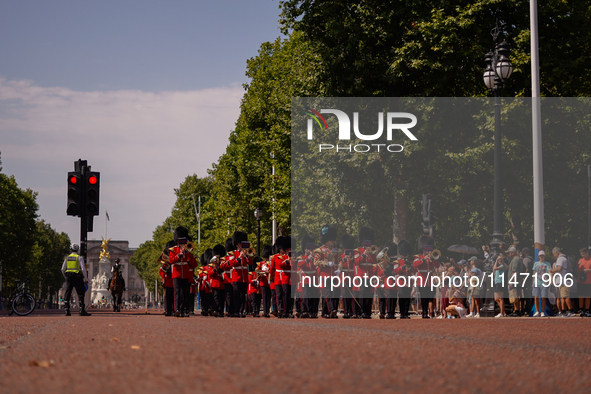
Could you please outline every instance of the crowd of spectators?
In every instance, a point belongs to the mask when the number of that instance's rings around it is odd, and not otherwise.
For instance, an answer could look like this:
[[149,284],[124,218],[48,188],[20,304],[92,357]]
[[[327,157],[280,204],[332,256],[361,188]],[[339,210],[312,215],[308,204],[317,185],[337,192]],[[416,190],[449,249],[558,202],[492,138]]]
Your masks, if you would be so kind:
[[[495,318],[528,316],[537,317],[555,316],[562,317],[591,317],[591,246],[579,249],[580,256],[579,260],[566,256],[559,247],[554,247],[551,251],[553,259],[549,259],[542,249],[535,258],[531,256],[529,248],[523,248],[520,252],[514,245],[497,253],[492,252],[488,246],[483,246],[484,260],[474,256],[456,263],[453,259],[441,265],[434,273],[439,276],[450,277],[458,276],[469,278],[462,286],[456,287],[445,282],[449,286],[437,289],[435,309],[437,318],[480,318],[483,308],[489,312],[495,311]],[[473,276],[478,279],[470,280]]]

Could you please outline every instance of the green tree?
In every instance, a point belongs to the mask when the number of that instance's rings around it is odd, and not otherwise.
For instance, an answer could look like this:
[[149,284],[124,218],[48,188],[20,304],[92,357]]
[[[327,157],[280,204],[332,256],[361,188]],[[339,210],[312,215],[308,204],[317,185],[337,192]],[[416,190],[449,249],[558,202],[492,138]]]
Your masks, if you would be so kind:
[[36,202],[36,193],[29,189],[24,190],[19,188],[14,177],[6,175],[0,172],[0,263],[2,267],[2,278],[4,286],[11,284],[15,280],[21,280],[28,274],[27,265],[32,259],[36,235],[36,222],[38,206]]
[[[52,228],[49,224],[42,220],[36,222],[36,236],[33,248],[33,255],[31,260],[27,265],[27,270],[31,280],[31,288],[37,295],[38,299],[46,299],[47,295],[55,294],[62,287],[64,280],[61,269],[65,256],[69,255],[70,239],[66,233],[59,233]],[[41,293],[39,294],[39,288],[41,289]]]

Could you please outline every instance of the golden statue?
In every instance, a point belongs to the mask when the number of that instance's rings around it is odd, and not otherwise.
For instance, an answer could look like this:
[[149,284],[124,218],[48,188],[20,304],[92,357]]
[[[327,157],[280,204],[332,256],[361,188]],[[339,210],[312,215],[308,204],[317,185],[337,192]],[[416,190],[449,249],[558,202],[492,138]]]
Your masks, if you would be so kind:
[[103,258],[108,259],[110,258],[110,255],[108,251],[107,250],[108,244],[110,240],[111,239],[106,239],[106,240],[102,237],[101,236],[102,242],[101,247],[103,249],[100,254],[100,259],[102,260]]

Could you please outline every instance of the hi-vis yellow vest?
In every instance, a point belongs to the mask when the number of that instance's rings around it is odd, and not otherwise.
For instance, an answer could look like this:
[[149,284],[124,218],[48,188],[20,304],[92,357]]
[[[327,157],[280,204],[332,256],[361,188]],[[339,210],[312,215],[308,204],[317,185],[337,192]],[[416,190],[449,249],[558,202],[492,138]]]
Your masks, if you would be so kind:
[[80,261],[80,256],[76,254],[72,253],[67,258],[66,268],[66,272],[79,273],[81,272]]

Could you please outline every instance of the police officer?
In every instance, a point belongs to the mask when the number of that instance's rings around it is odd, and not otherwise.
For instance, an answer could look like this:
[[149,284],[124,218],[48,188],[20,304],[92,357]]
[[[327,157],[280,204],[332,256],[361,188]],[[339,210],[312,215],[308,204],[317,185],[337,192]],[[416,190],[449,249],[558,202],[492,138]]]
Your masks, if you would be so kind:
[[65,316],[71,316],[70,309],[70,299],[72,291],[75,287],[78,296],[80,308],[79,316],[90,316],[90,313],[86,312],[84,303],[85,287],[88,283],[87,274],[85,264],[83,257],[79,256],[79,246],[75,244],[70,247],[71,253],[65,259],[62,266],[62,273],[66,280],[66,286],[64,300],[66,312]]

